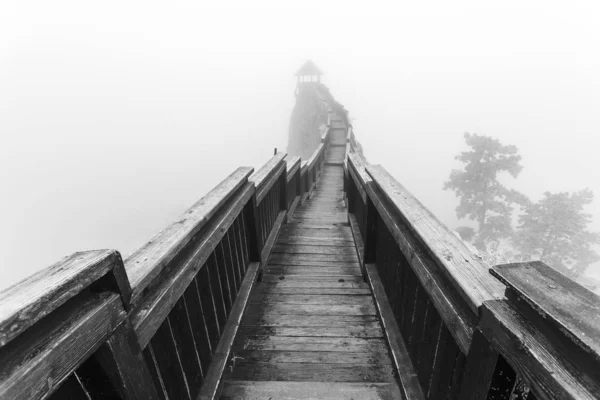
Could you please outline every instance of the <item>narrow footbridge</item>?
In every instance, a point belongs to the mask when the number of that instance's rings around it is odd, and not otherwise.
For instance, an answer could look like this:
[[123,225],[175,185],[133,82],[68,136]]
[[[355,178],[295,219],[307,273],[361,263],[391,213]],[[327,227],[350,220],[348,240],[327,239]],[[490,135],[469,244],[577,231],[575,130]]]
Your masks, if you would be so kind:
[[176,220],[124,261],[116,250],[79,251],[0,293],[0,399],[355,399],[600,399],[600,298],[538,261],[489,267],[382,167],[368,163],[348,121],[348,114],[320,82],[302,82],[298,88],[316,93],[329,115],[320,143],[308,161],[278,153],[257,171],[241,166]]

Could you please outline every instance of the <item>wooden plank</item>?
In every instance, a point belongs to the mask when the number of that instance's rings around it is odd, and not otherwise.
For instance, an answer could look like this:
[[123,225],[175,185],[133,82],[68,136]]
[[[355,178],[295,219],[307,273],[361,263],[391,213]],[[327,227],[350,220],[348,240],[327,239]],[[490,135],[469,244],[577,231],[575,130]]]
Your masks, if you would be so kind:
[[274,264],[274,263],[281,264],[297,264],[298,262],[307,261],[315,263],[321,263],[324,265],[332,263],[358,263],[358,258],[355,253],[350,255],[328,254],[295,254],[273,253],[269,259],[269,263]]
[[191,325],[184,297],[182,297],[176,304],[168,317],[171,328],[171,332],[176,345],[179,358],[189,389],[191,398],[194,399],[203,381],[203,376],[205,372],[202,369],[200,357],[197,350],[193,332],[195,328]]
[[262,326],[253,327],[248,325],[244,325],[244,333],[255,336],[290,336],[305,337],[309,336],[318,337],[344,337],[367,338],[383,338],[383,333],[378,323],[371,323],[359,326],[339,327],[320,326],[316,327],[304,326],[282,327]]
[[262,251],[261,258],[263,260],[268,260],[274,245],[275,245],[277,239],[282,225],[285,220],[286,216],[286,211],[282,209],[279,213],[271,231],[267,239],[264,247]]
[[426,391],[427,399],[434,399],[443,398],[447,395],[452,377],[455,359],[460,351],[453,339],[449,331],[444,324],[440,324],[440,327],[437,333],[436,348],[435,354],[433,362],[432,371],[427,388],[423,387],[424,392]]
[[445,276],[471,309],[474,315],[478,315],[478,310],[484,301],[503,298],[503,288],[486,273],[487,268],[484,263],[463,244],[461,240],[457,237],[383,168],[379,166],[366,166],[367,172],[384,195],[398,211],[409,230],[418,238],[423,248],[434,261]]
[[515,307],[519,307],[519,299],[525,302],[545,320],[551,322],[556,329],[597,361],[600,361],[600,297],[558,272],[539,261],[524,263],[499,265],[491,268],[490,272],[516,293]]
[[252,314],[248,313],[244,316],[243,325],[282,327],[321,327],[344,328],[350,326],[365,326],[371,324],[378,323],[378,317],[373,315],[340,315],[334,316],[312,315],[280,315],[276,314],[266,315]]
[[77,252],[0,292],[0,347],[4,346],[42,319],[107,274],[111,274],[117,290],[121,293],[125,306],[129,305],[131,290],[125,276],[120,254],[114,250],[95,250],[83,252]]
[[[314,351],[275,351],[247,350],[240,353],[246,363],[290,363],[313,364],[348,364],[369,365],[386,364],[382,359],[375,357],[373,354],[364,352]],[[335,369],[336,365],[330,366]]]
[[346,282],[359,283],[363,282],[362,276],[350,275],[345,275],[343,276],[339,275],[335,276],[331,275],[323,275],[319,276],[307,275],[301,275],[297,274],[288,276],[279,274],[267,274],[262,277],[262,282],[269,283],[278,283],[281,281],[301,281],[305,282],[309,281],[328,282],[339,282],[341,283]]
[[223,209],[210,220],[202,234],[197,237],[193,251],[186,252],[184,257],[178,258],[177,268],[173,268],[161,276],[160,283],[153,285],[151,290],[141,298],[139,303],[135,304],[131,316],[132,322],[142,348],[146,345],[158,327],[166,317],[176,302],[182,295],[222,238],[253,194],[254,189],[253,185],[248,184],[238,192],[233,202]]
[[56,390],[49,398],[52,400],[90,400],[90,395],[82,384],[79,378],[75,372],[66,379],[60,385]]
[[249,312],[260,312],[266,315],[271,314],[302,315],[376,315],[375,309],[372,304],[362,305],[357,305],[341,304],[333,305],[329,304],[325,305],[319,304],[293,304],[275,302],[271,303],[267,303],[253,304],[253,305]]
[[305,382],[248,381],[226,381],[221,399],[226,400],[265,400],[278,398],[291,400],[300,399],[317,399],[340,400],[356,399],[365,400],[396,400],[400,398],[400,394],[394,384],[380,383],[359,383]]
[[298,156],[296,156],[291,158],[291,159],[287,161],[286,170],[287,168],[287,181],[289,182],[295,174],[299,171],[301,164],[301,158]]
[[259,204],[275,183],[279,178],[280,174],[285,172],[286,166],[285,158],[288,153],[277,153],[258,170],[248,178],[248,181],[255,184],[257,194],[256,199],[257,204]]
[[297,351],[310,351],[365,352],[373,354],[383,355],[387,354],[387,349],[383,339],[375,338],[324,337],[319,338],[313,337],[298,337],[276,336],[245,336],[243,340],[244,349],[249,350]]
[[284,225],[285,229],[282,229],[281,235],[280,235],[283,240],[293,240],[296,238],[302,238],[327,241],[327,240],[334,241],[339,241],[341,240],[348,241],[352,240],[352,236],[351,231],[339,231],[328,229],[313,229],[297,228],[292,230],[288,226],[290,225]]
[[563,353],[541,333],[508,304],[504,301],[486,301],[484,305],[479,326],[486,337],[492,344],[507,360],[511,365],[530,385],[538,395],[546,395],[544,398],[594,400],[600,392],[600,383],[588,374],[597,374],[597,371],[581,370],[574,360],[570,360],[568,355]]
[[180,351],[174,337],[169,319],[167,318],[156,331],[150,342],[156,362],[157,367],[166,392],[169,398],[184,399],[192,400],[189,386],[182,363],[180,359]]
[[285,275],[304,275],[317,277],[322,276],[334,276],[338,275],[353,276],[361,276],[362,274],[360,269],[356,267],[347,267],[343,266],[333,267],[327,267],[301,266],[287,265],[289,266],[273,265],[269,265],[265,267],[265,274]]
[[352,248],[355,246],[353,241],[350,239],[322,239],[301,236],[289,237],[289,236],[285,238],[280,237],[277,242],[278,245],[287,245],[310,246],[317,246],[348,247]]
[[400,380],[400,389],[404,399],[425,399],[423,392],[399,329],[392,310],[388,301],[386,293],[376,268],[375,264],[366,264],[365,268],[369,283],[372,289],[376,304],[381,320],[388,344],[390,348],[393,361]]
[[368,286],[363,282],[358,283],[354,282],[349,282],[327,281],[323,282],[318,280],[311,281],[289,280],[281,280],[277,282],[264,282],[259,285],[262,286],[271,286],[281,288],[302,288],[306,289],[310,288],[323,289],[368,289]]
[[374,303],[372,297],[367,295],[361,296],[329,295],[296,295],[274,294],[267,295],[259,293],[256,293],[251,296],[250,301],[252,303],[275,303],[298,304],[336,305],[373,305]]
[[273,253],[292,254],[324,254],[329,255],[352,256],[356,256],[356,252],[354,248],[350,247],[326,246],[295,245],[277,244],[273,247]]
[[458,399],[463,400],[487,400],[491,381],[498,359],[498,353],[490,344],[485,336],[477,329],[474,334],[470,350],[467,356],[461,380],[461,386]]
[[150,283],[181,251],[190,241],[222,207],[247,181],[254,168],[240,167],[191,207],[174,223],[156,235],[147,243],[136,251],[125,260],[125,268],[131,283],[132,291],[132,303],[136,303],[136,300]]
[[148,368],[144,359],[136,337],[129,320],[125,320],[115,331],[111,337],[101,346],[95,354],[95,356],[112,383],[119,393],[122,399],[127,400],[137,399],[141,400],[146,399],[158,399],[159,397]]
[[215,350],[213,356],[213,360],[206,375],[204,383],[199,394],[198,399],[204,400],[213,399],[218,397],[218,390],[221,383],[222,376],[226,366],[234,340],[238,330],[252,289],[256,280],[259,268],[259,263],[252,263],[249,267],[243,281],[236,301],[232,309],[231,314],[226,325],[218,345]]
[[198,295],[195,279],[190,285],[184,294],[183,298],[188,315],[190,324],[193,328],[194,341],[198,355],[200,359],[201,369],[204,375],[212,358],[212,347],[209,336],[209,332],[205,316],[204,305],[201,303],[199,293]]
[[82,292],[54,311],[50,316],[39,321],[33,329],[27,329],[0,350],[0,399],[22,399],[27,400],[44,398],[98,348],[126,317],[121,298],[118,294],[107,292],[94,293]]
[[388,365],[348,365],[328,364],[314,364],[288,363],[266,364],[257,364],[247,363],[243,362],[237,364],[228,378],[234,380],[238,379],[243,380],[271,380],[294,381],[329,382],[393,382],[392,368]]
[[[384,224],[378,224],[378,229],[383,229],[390,234],[398,246],[414,274],[405,273],[410,279],[415,278],[415,282],[408,287],[415,288],[418,282],[426,292],[463,352],[467,354],[470,344],[473,330],[476,323],[476,316],[456,290],[448,283],[435,264],[424,247],[416,241],[407,227],[387,205],[382,195],[372,187],[369,187],[369,196],[376,208]],[[408,315],[404,315],[401,330],[405,332],[405,327],[410,327],[410,320],[407,321]],[[403,296],[403,301],[410,299],[414,300],[414,296]],[[377,233],[378,237],[384,233]],[[402,309],[406,309],[404,303]],[[410,312],[414,311],[410,307]]]
[[269,284],[262,284],[257,288],[257,292],[262,293],[296,294],[309,294],[332,295],[340,294],[347,295],[366,295],[370,294],[370,289],[366,287],[360,288],[338,287],[294,287]]
[[352,232],[354,239],[355,247],[354,249],[360,262],[363,267],[362,272],[364,278],[366,281],[366,271],[364,265],[365,261],[364,254],[365,256],[364,249],[365,249],[363,240],[359,230],[358,222],[353,214],[348,214],[348,220],[350,224]]
[[286,222],[293,217],[299,204],[300,200],[300,196],[295,196],[295,197],[292,203],[289,207],[286,216]]

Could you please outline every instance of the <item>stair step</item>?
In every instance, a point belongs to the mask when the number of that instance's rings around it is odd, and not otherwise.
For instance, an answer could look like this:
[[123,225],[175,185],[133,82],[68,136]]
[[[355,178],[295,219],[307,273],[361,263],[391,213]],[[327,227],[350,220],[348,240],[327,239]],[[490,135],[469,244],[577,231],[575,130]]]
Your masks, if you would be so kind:
[[223,390],[220,398],[226,400],[235,400],[239,399],[252,400],[283,399],[295,400],[300,399],[324,399],[335,400],[339,399],[382,400],[402,399],[397,385],[388,383],[338,382],[292,382],[270,381],[224,381]]

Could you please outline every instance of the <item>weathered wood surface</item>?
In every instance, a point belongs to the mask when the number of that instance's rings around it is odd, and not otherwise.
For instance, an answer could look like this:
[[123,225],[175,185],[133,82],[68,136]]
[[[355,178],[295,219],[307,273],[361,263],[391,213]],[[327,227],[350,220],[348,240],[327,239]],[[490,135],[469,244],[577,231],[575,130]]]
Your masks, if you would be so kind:
[[375,265],[369,264],[365,266],[366,273],[376,301],[377,307],[379,313],[395,367],[399,372],[400,388],[404,399],[411,400],[421,400],[426,398],[424,395],[399,329],[393,311],[390,306],[389,302]]
[[300,170],[301,166],[301,158],[299,157],[294,157],[289,160],[288,160],[286,166],[287,164],[286,170],[287,168],[287,181],[289,182],[298,171]]
[[[248,387],[257,389],[250,394],[256,396],[268,395],[268,386],[255,386],[255,382],[291,381],[303,385],[307,394],[316,382],[339,383],[340,392],[335,396],[353,392],[376,398],[399,398],[394,369],[383,335],[370,288],[363,280],[355,248],[342,199],[342,169],[338,167],[325,167],[311,198],[299,207],[290,222],[284,225],[266,265],[262,279],[253,290],[244,318],[232,349],[232,359],[225,372],[223,398],[246,398]],[[350,381],[377,385],[384,384],[380,391],[372,389],[378,386],[343,389]]]
[[125,262],[125,266],[132,289],[132,303],[136,303],[141,294],[150,284],[167,266],[205,225],[237,191],[248,181],[248,177],[252,174],[254,168],[246,167],[240,167],[190,208],[175,222],[152,238],[149,242],[134,252]]
[[515,302],[514,307],[519,307],[519,300],[526,302],[532,309],[575,344],[597,361],[600,361],[600,297],[551,268],[540,261],[526,263],[508,264],[495,266],[489,271],[507,285],[507,295],[513,291],[515,295]]
[[255,184],[256,190],[256,203],[259,204],[271,188],[277,181],[281,175],[286,169],[286,163],[285,161],[286,153],[277,153],[262,167],[248,178],[249,181]]
[[26,330],[0,349],[0,399],[38,399],[43,398],[53,391],[88,357],[101,345],[125,318],[126,313],[119,295],[115,293],[107,292],[94,293],[82,292],[65,303],[52,313],[52,318],[41,319],[33,329]]
[[443,224],[425,207],[384,169],[380,166],[367,166],[366,170],[383,194],[396,208],[404,220],[407,227],[421,242],[423,248],[436,263],[457,292],[462,296],[476,316],[479,308],[485,300],[499,299],[503,297],[503,287],[487,273],[487,266],[474,254]]
[[131,290],[124,272],[123,265],[120,254],[113,250],[96,250],[75,253],[6,289],[0,293],[0,347],[4,346],[19,335],[72,298],[107,274],[111,274],[117,290],[122,294],[124,304],[128,306]]
[[[153,285],[152,290],[145,294],[139,303],[135,305],[131,316],[132,322],[142,348],[144,348],[198,273],[205,264],[210,255],[217,246],[237,217],[241,215],[242,210],[254,192],[253,184],[246,183],[235,195],[235,199],[213,216],[201,235],[196,236],[194,249],[186,253],[178,258],[177,268],[172,268],[166,273],[161,276],[160,284]],[[212,290],[220,289],[216,282],[219,278],[217,273],[213,271],[208,273],[209,278],[215,280]]]
[[597,399],[600,392],[600,382],[597,368],[589,369],[589,366],[573,353],[565,352],[566,349],[553,343],[546,335],[544,331],[540,331],[505,301],[486,301],[482,310],[482,315],[480,323],[480,329],[493,346],[508,360],[511,365],[533,388],[535,392],[540,398],[551,399]]
[[220,341],[213,354],[213,358],[207,373],[206,378],[198,397],[199,400],[211,400],[217,397],[222,375],[230,358],[233,343],[237,333],[253,287],[255,283],[259,268],[259,263],[252,263],[249,268],[240,289],[238,297],[232,309],[231,314],[225,327]]
[[380,383],[353,383],[311,382],[309,386],[303,382],[249,381],[229,381],[224,390],[221,399],[226,400],[237,400],[296,399],[317,399],[340,400],[356,399],[365,400],[398,400],[401,396],[396,384]]

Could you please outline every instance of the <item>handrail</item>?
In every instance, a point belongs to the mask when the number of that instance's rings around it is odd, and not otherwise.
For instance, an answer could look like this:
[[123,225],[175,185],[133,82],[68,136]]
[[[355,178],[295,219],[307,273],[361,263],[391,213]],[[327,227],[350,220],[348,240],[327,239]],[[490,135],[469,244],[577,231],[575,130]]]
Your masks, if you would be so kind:
[[[310,163],[297,157],[287,161],[285,153],[278,153],[256,172],[251,167],[240,167],[196,203],[174,222],[137,250],[124,262],[115,250],[99,250],[76,253],[0,293],[0,398],[29,399],[48,397],[59,399],[67,396],[67,391],[74,390],[91,397],[98,388],[125,399],[192,398],[215,398],[223,370],[229,362],[229,352],[251,289],[268,257],[282,225],[314,184],[320,171],[326,142],[314,150]],[[108,375],[110,387],[98,381]]]
[[135,302],[152,281],[182,249],[218,211],[223,205],[240,187],[246,183],[254,168],[240,167],[192,206],[175,222],[155,236],[147,243],[137,250],[125,260],[125,265],[133,290],[132,301]]
[[125,308],[129,306],[131,291],[129,283],[126,279],[120,254],[111,250],[96,250],[75,253],[48,267],[8,288],[0,293],[0,347],[4,346],[21,334],[27,329],[74,297],[82,291],[107,274],[113,274],[119,278],[115,280],[119,288]]
[[[390,344],[392,351],[400,351],[398,358],[408,355],[425,398],[437,398],[449,392],[452,399],[486,399],[491,392],[498,399],[511,399],[518,394],[523,398],[568,399],[595,399],[600,389],[600,298],[540,262],[503,265],[490,268],[382,167],[370,165],[360,154],[349,149],[345,168],[345,188],[348,204],[350,225],[358,244],[364,239],[364,249],[357,249],[372,286],[382,282],[383,290],[379,288],[379,297],[388,300],[394,312],[386,311],[386,335],[389,340],[403,340],[400,345]],[[404,371],[400,381],[408,393],[414,383],[411,373]],[[398,365],[398,371],[407,367]]]
[[254,183],[257,191],[257,203],[260,203],[266,194],[273,186],[284,170],[285,172],[286,166],[285,158],[288,153],[278,153],[270,159],[265,165],[249,177],[249,181]]
[[107,249],[75,253],[7,289],[0,293],[0,399],[35,399],[44,397],[55,390],[64,381],[68,381],[76,369],[95,351],[107,353],[106,348],[100,347],[124,321],[129,303],[130,290],[120,255],[116,252]]
[[479,308],[484,301],[502,298],[504,288],[487,273],[487,267],[478,256],[465,246],[463,242],[458,238],[409,192],[384,169],[380,166],[367,166],[366,170],[385,197],[401,215],[406,225],[421,243],[421,248],[425,249],[433,259],[440,270],[470,307],[472,312],[477,315]]
[[289,160],[287,164],[287,180],[290,181],[295,174],[299,171],[301,164],[301,158],[297,156]]

